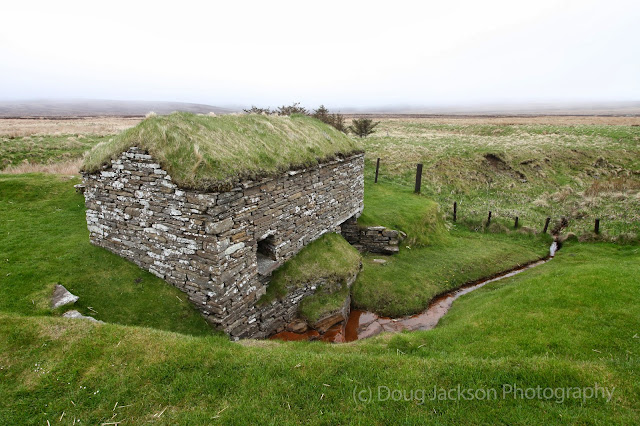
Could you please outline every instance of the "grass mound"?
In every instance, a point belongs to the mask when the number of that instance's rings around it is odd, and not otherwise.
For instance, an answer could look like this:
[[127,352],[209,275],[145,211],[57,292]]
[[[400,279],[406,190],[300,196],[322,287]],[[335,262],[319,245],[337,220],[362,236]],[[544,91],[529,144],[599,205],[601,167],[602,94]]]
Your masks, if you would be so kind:
[[275,271],[269,284],[265,295],[261,298],[260,303],[266,303],[286,295],[291,288],[295,288],[312,281],[326,280],[325,288],[335,290],[341,289],[345,281],[351,277],[360,269],[361,257],[357,250],[350,245],[342,236],[334,233],[328,233],[304,247],[300,252]]
[[389,183],[374,184],[366,179],[365,184],[365,209],[357,222],[363,226],[378,226],[383,225],[391,229],[403,231],[407,234],[407,239],[403,241],[404,245],[426,246],[445,242],[448,238],[448,233],[438,204],[422,195],[416,194],[406,187]]
[[187,113],[174,113],[167,116],[156,116],[147,118],[135,127],[125,131],[108,142],[96,145],[85,157],[83,171],[94,172],[132,146],[147,150],[171,176],[178,185],[187,188],[206,190],[222,189],[243,179],[252,179],[277,174],[293,168],[309,167],[336,157],[362,151],[357,142],[330,126],[310,117],[298,116],[229,115],[212,117]]

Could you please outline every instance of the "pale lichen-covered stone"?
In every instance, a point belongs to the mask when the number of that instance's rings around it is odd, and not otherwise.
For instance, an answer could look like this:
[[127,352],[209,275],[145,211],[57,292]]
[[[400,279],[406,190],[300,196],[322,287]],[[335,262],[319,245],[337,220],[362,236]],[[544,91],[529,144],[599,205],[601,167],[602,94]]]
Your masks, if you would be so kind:
[[75,310],[65,312],[62,316],[62,317],[66,318],[87,320],[95,322],[102,323],[102,321],[100,321],[92,317],[82,315],[79,311]]
[[215,222],[207,222],[205,229],[206,234],[220,234],[231,229],[234,224],[233,218],[229,217],[221,221]]
[[79,297],[70,293],[63,285],[56,284],[54,288],[51,304],[51,309],[56,309],[62,306],[73,304],[79,299]]

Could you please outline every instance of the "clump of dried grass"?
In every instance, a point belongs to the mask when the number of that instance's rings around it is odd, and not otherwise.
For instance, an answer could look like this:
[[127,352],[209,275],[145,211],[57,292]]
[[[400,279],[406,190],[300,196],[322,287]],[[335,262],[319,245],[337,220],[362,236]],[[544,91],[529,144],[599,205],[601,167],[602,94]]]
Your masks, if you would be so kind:
[[622,193],[628,191],[640,190],[640,181],[626,177],[621,177],[619,178],[615,178],[603,180],[595,180],[587,190],[585,190],[585,195],[592,196]]
[[533,205],[537,207],[545,208],[549,208],[551,206],[546,198],[546,193],[545,193],[535,200],[533,201]]
[[568,185],[563,187],[563,188],[551,195],[551,199],[556,202],[564,202],[568,197],[574,193],[573,189],[569,186]]

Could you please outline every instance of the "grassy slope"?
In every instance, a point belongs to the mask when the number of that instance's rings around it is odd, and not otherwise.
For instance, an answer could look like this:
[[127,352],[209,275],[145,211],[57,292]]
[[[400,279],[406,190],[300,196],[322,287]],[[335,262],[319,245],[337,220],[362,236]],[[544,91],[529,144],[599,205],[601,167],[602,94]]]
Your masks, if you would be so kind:
[[210,327],[192,307],[180,291],[118,256],[90,244],[86,226],[83,196],[75,193],[73,186],[78,180],[35,174],[30,175],[0,176],[0,310],[30,315],[50,315],[49,302],[54,283],[59,283],[81,298],[74,306],[83,313],[105,321],[123,324],[147,326],[185,333],[203,335],[211,333]]
[[[640,128],[629,126],[578,125],[574,126],[540,125],[438,124],[423,120],[383,120],[375,134],[365,140],[366,157],[371,175],[376,158],[381,157],[381,176],[394,179],[409,188],[413,185],[416,163],[424,163],[423,193],[441,204],[449,214],[454,201],[458,201],[459,219],[480,223],[491,209],[497,220],[512,225],[514,216],[519,216],[521,225],[540,229],[547,215],[556,220],[563,214],[571,219],[567,232],[586,233],[593,228],[594,217],[602,218],[602,231],[613,236],[626,233],[640,234]],[[492,165],[484,158],[484,154],[494,154],[504,160],[507,168]],[[520,180],[518,173],[525,175],[526,183]]]
[[357,141],[318,120],[304,116],[295,116],[230,115],[213,117],[183,113],[174,113],[170,115],[148,118],[135,127],[124,131],[110,142],[96,146],[85,158],[84,169],[92,173],[133,145],[148,150],[180,186],[199,189],[220,188],[247,178],[251,179],[283,172],[292,168],[311,166],[340,154],[348,154],[362,150]]
[[546,256],[552,239],[548,236],[535,237],[518,233],[496,234],[471,232],[464,227],[455,226],[448,232],[435,203],[422,196],[413,194],[410,189],[382,180],[376,185],[366,179],[365,210],[361,218],[367,224],[379,224],[406,232],[409,237],[403,243],[399,254],[384,258],[388,261],[382,265],[372,262],[381,255],[365,255],[363,263],[364,267],[353,287],[353,302],[355,306],[389,316],[398,316],[420,312],[425,309],[432,297],[468,282],[487,277]]
[[[548,264],[466,295],[456,302],[451,312],[435,330],[394,335],[343,345],[261,342],[245,347],[218,337],[191,337],[147,329],[0,314],[0,423],[7,424],[56,423],[64,411],[63,423],[79,419],[85,424],[119,421],[135,424],[150,421],[162,424],[297,423],[447,423],[466,424],[489,423],[531,424],[550,423],[602,423],[637,424],[640,420],[640,384],[637,380],[640,319],[640,258],[637,247],[617,247],[600,244],[567,246]],[[400,390],[424,389],[429,397],[434,385],[440,388],[501,388],[506,383],[522,387],[587,387],[595,384],[616,388],[610,404],[601,399],[563,401],[504,398],[488,401],[388,401],[354,402],[354,392],[385,386]]]
[[313,281],[326,280],[322,288],[314,295],[305,299],[305,303],[300,307],[304,318],[314,321],[321,317],[322,315],[333,311],[342,305],[348,293],[345,282],[359,270],[361,262],[361,256],[342,236],[334,233],[328,233],[306,246],[295,256],[274,272],[266,293],[261,299],[263,303],[282,297],[291,289]]
[[365,209],[357,222],[363,226],[378,226],[383,225],[391,229],[400,230],[406,233],[408,237],[404,240],[403,245],[421,245],[419,246],[441,244],[449,240],[449,236],[443,220],[439,205],[435,202],[422,196],[414,195],[409,188],[391,184],[385,180],[381,180],[379,184],[374,184],[366,178],[365,183]]

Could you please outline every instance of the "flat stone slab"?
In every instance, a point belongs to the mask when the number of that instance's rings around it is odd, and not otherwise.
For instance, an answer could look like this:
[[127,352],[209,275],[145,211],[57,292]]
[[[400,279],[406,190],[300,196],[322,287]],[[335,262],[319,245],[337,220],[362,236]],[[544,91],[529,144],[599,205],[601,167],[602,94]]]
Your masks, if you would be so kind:
[[73,304],[80,298],[74,295],[67,290],[63,285],[56,284],[53,294],[51,304],[52,309],[56,309],[62,306]]
[[372,262],[378,264],[385,264],[387,261],[385,259],[381,259],[378,258],[374,259],[373,258]]
[[71,310],[66,312],[61,316],[67,318],[78,319],[89,320],[95,322],[103,323],[103,321],[100,321],[92,317],[82,315],[79,311],[75,310]]
[[303,333],[307,331],[308,327],[307,322],[301,319],[296,319],[286,326],[286,330],[291,332],[298,333]]
[[278,262],[271,259],[259,253],[258,252],[257,257],[258,274],[265,276],[269,275],[276,269],[281,265]]

